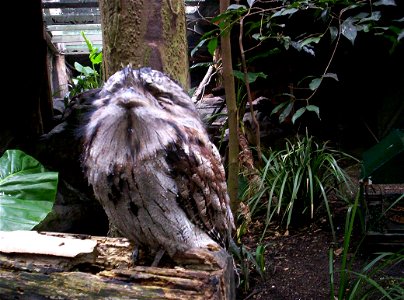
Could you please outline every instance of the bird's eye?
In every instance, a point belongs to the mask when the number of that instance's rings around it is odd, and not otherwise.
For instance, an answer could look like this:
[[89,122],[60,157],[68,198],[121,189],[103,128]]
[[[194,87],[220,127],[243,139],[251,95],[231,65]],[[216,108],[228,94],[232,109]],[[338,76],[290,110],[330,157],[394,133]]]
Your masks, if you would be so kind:
[[160,103],[161,104],[165,105],[164,104],[172,105],[175,103],[173,103],[171,95],[167,93],[163,93],[165,94],[160,94],[157,98]]

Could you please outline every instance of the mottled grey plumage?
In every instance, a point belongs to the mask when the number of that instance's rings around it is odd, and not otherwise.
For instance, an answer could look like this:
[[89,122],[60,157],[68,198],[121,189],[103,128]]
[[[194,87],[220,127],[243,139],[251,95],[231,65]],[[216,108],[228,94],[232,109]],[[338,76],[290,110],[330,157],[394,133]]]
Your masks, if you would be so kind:
[[200,250],[216,251],[227,247],[234,225],[227,192],[224,169],[217,149],[210,141],[193,103],[183,89],[163,73],[148,68],[134,69],[127,67],[111,76],[93,103],[94,111],[90,114],[83,133],[84,141],[83,166],[89,182],[93,187],[95,195],[104,208],[111,222],[127,237],[139,245],[155,251],[163,248],[175,260],[182,261],[187,258],[191,261],[201,262]]

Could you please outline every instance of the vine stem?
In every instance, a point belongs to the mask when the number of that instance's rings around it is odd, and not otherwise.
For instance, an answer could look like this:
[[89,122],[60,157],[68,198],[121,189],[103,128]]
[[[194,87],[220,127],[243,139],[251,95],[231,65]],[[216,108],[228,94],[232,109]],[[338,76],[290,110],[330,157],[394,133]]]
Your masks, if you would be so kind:
[[239,45],[242,64],[242,65],[244,76],[245,86],[246,88],[248,101],[250,106],[250,111],[253,122],[255,126],[256,145],[258,156],[258,161],[261,162],[262,157],[260,141],[260,127],[255,115],[253,106],[253,102],[251,92],[250,86],[248,78],[248,70],[245,57],[245,53],[243,43],[243,30],[244,18],[248,16],[249,12],[244,16],[240,20]]
[[[336,51],[338,47],[341,35],[341,19],[343,11],[341,11],[338,17],[338,33],[335,45],[332,53],[327,65],[326,66],[323,73],[322,77],[327,73],[329,68],[330,68],[331,63],[333,60],[336,53]],[[311,98],[315,95],[318,89],[317,87],[307,99],[306,97],[306,102],[308,103]]]

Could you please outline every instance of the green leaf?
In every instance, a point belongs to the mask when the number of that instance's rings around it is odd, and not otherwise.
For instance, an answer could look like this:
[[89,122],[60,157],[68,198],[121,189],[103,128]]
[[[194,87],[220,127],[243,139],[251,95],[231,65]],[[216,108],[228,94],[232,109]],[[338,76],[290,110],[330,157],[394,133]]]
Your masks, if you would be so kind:
[[291,9],[283,8],[277,12],[273,14],[271,18],[277,17],[280,16],[291,15],[300,10],[296,8],[289,8]]
[[290,102],[282,112],[279,116],[279,122],[282,123],[285,121],[285,120],[290,114],[292,110],[294,102]]
[[190,54],[192,58],[193,56],[199,48],[203,46],[203,44],[208,40],[206,39],[202,39],[192,50]]
[[322,81],[322,78],[315,78],[310,82],[309,86],[310,90],[314,91],[315,90],[319,87]]
[[[267,75],[266,74],[262,72],[256,73],[248,72],[247,74],[247,78],[250,84],[251,83],[255,82],[259,77],[266,79],[267,77]],[[244,73],[240,71],[234,70],[233,73],[234,77],[235,77],[245,83]]]
[[74,64],[75,69],[79,72],[82,73],[84,73],[84,65],[83,67],[80,63],[76,62]]
[[337,81],[338,81],[338,79],[337,74],[333,73],[327,73],[325,74],[321,77],[326,78],[331,78]]
[[334,73],[327,73],[323,75],[321,76],[323,77],[312,78],[314,77],[312,76],[307,76],[300,81],[299,81],[298,85],[299,85],[306,79],[313,78],[310,83],[309,84],[309,88],[314,91],[315,90],[319,87],[322,82],[323,78],[331,78],[337,81],[338,81],[338,78],[336,74]]
[[321,119],[320,116],[319,111],[319,107],[315,105],[310,105],[306,106],[306,109],[309,111],[315,112],[317,115],[319,119]]
[[354,44],[355,39],[357,35],[357,29],[355,25],[352,23],[354,22],[353,18],[349,17],[341,24],[341,31],[342,35],[346,37],[347,39],[351,41],[352,44]]
[[242,9],[246,9],[246,7],[247,6],[243,5],[231,4],[233,5],[229,5],[227,9],[228,10],[233,10]]
[[209,52],[213,57],[214,55],[214,53],[217,47],[218,41],[217,37],[213,38],[209,41],[209,42],[207,46]]
[[394,0],[380,0],[372,4],[375,6],[387,5],[388,6],[396,6],[396,4]]
[[253,4],[254,4],[255,0],[247,0],[247,2],[250,8]]
[[244,82],[244,73],[240,71],[236,70],[233,70],[233,76],[240,80]]
[[404,29],[403,29],[398,36],[397,39],[399,42],[404,36]]
[[306,111],[306,107],[301,107],[303,108],[298,109],[294,114],[292,117],[292,123],[294,124],[297,119]]
[[102,51],[97,49],[97,51],[90,53],[90,57],[89,55],[90,60],[94,65],[102,63],[102,57],[103,59]]
[[282,108],[286,106],[289,102],[283,102],[281,103],[274,108],[271,113],[271,117],[274,114],[278,113]]
[[322,10],[319,18],[324,22],[326,22],[329,17],[330,12],[330,8],[327,8]]
[[52,209],[57,190],[58,176],[58,172],[48,172],[37,160],[30,156],[19,150],[7,150],[0,159],[0,230],[8,231],[15,230],[30,230],[44,219]]
[[265,36],[259,33],[256,33],[251,36],[251,37],[256,40],[261,41],[262,41],[268,38],[268,36]]
[[358,24],[365,23],[363,22],[375,21],[379,21],[381,17],[381,12],[379,11],[376,11],[372,12],[372,13],[370,17],[362,18],[359,20]]
[[93,50],[93,46],[92,42],[88,39],[83,31],[81,31],[81,34],[86,43],[89,50],[91,53]]
[[86,76],[91,75],[95,73],[95,69],[94,71],[91,67],[87,66],[84,66],[82,69],[82,73],[86,75]]
[[335,40],[338,34],[338,29],[336,27],[332,26],[329,29],[330,34],[331,38],[331,43]]
[[299,42],[301,48],[302,47],[303,47],[312,43],[316,43],[317,44],[321,39],[322,35],[321,35],[314,37],[310,37],[303,40]]

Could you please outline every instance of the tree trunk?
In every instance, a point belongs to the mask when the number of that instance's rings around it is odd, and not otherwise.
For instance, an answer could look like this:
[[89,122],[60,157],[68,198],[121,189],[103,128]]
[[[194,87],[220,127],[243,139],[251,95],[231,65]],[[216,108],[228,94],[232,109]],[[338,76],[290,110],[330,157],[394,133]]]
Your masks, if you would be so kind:
[[[230,37],[230,32],[221,32],[221,45],[223,69],[223,76],[226,98],[226,102],[228,113],[229,141],[228,184],[228,190],[233,214],[236,215],[239,204],[238,195],[238,183],[239,163],[238,159],[239,155],[238,124],[238,112],[236,102],[235,87],[233,74],[232,61]],[[220,0],[220,11],[221,13],[225,12],[230,3],[230,0]]]
[[146,66],[164,72],[180,83],[185,90],[189,87],[188,54],[186,35],[186,27],[185,8],[183,0],[151,0],[147,1],[133,0],[100,0],[100,9],[102,21],[103,43],[103,59],[104,75],[106,79],[124,66],[131,64],[135,68]]

